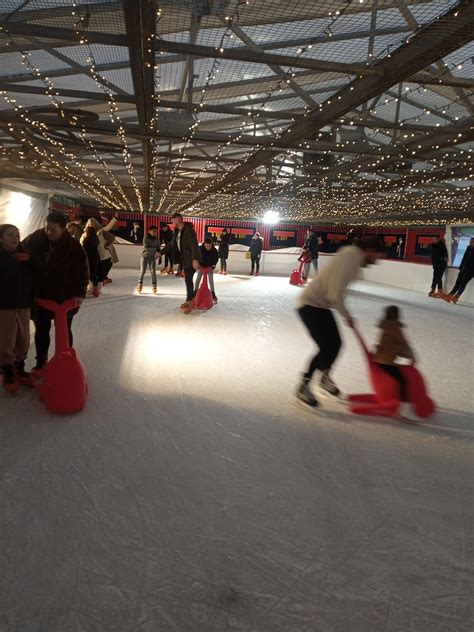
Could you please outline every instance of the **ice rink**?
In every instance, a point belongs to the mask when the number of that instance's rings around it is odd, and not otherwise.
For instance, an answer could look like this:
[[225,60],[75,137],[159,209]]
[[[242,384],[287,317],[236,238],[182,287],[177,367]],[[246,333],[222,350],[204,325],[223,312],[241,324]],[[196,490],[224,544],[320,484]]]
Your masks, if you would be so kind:
[[[88,299],[74,322],[76,347],[87,368],[91,393],[85,412],[68,418],[49,416],[30,390],[13,399],[1,394],[0,632],[469,632],[473,630],[474,538],[474,363],[473,359],[474,309],[454,306],[413,293],[359,283],[347,301],[368,340],[375,341],[375,325],[385,304],[398,303],[422,370],[440,410],[434,418],[419,426],[378,419],[357,418],[345,413],[345,403],[325,398],[320,413],[307,412],[295,406],[293,393],[299,374],[313,352],[313,345],[299,321],[294,308],[299,289],[289,286],[287,278],[217,277],[218,307],[186,316],[178,312],[184,289],[183,279],[159,278],[159,296],[133,294],[136,272],[117,270],[100,300]],[[352,332],[341,324],[345,344],[333,376],[345,393],[369,390],[365,361]]]

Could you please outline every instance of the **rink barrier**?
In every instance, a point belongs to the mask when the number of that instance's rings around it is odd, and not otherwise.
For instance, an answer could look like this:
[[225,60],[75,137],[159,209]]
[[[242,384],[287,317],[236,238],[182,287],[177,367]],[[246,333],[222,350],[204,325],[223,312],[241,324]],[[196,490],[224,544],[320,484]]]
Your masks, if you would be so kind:
[[[432,274],[432,268],[430,264],[391,260],[383,260],[376,265],[365,268],[361,274],[361,279],[386,286],[414,291],[427,295],[431,286]],[[281,252],[277,250],[262,252],[260,275],[289,277],[297,262],[298,254]],[[229,275],[248,275],[250,271],[250,261],[247,257],[247,250],[235,250],[231,248],[229,253],[228,266]],[[124,268],[138,269],[142,248],[141,246],[127,245],[117,245],[116,247],[120,260],[119,266]],[[454,284],[458,273],[456,268],[448,267],[445,277],[445,290],[449,291]],[[459,304],[465,304],[474,305],[474,279],[466,290]],[[333,255],[320,254],[319,261],[320,268],[325,267]],[[310,277],[314,273],[311,268]]]

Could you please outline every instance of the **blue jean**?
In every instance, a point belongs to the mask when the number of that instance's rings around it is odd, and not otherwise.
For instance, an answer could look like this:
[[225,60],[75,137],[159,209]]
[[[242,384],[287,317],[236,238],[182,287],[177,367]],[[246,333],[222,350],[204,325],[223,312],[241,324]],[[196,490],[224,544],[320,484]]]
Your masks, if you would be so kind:
[[[211,290],[212,293],[215,293],[214,278],[213,279],[214,272],[212,269],[208,274],[208,278],[209,286]],[[198,270],[196,279],[195,284],[195,293],[199,289],[201,281],[203,274],[200,270]]]

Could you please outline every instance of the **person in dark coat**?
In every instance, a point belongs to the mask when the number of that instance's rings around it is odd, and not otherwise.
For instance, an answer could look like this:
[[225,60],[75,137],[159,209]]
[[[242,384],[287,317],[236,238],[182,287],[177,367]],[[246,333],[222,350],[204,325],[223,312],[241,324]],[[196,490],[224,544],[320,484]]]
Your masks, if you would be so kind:
[[431,260],[433,268],[433,277],[431,287],[429,294],[430,297],[441,298],[443,295],[443,278],[448,262],[448,253],[446,245],[443,239],[438,236],[434,236],[431,248]]
[[[217,303],[218,299],[215,293],[214,278],[213,271],[219,260],[219,255],[217,250],[215,247],[211,238],[206,238],[200,247],[201,253],[201,268],[211,268],[208,274],[208,280],[214,302]],[[198,291],[203,274],[201,270],[198,270],[195,285],[195,293]]]
[[150,226],[143,240],[143,249],[141,257],[141,261],[140,272],[137,287],[138,293],[142,293],[144,277],[148,269],[150,269],[152,280],[152,291],[155,295],[157,291],[156,261],[160,256],[160,238],[157,232],[157,226]]
[[255,275],[258,276],[260,268],[260,261],[263,248],[263,240],[260,235],[257,231],[252,238],[251,243],[249,250],[251,254],[251,270],[250,275],[253,275],[255,270]]
[[308,249],[311,254],[311,262],[316,273],[318,269],[319,245],[318,238],[316,234],[312,228],[307,231],[307,238],[304,246]]
[[168,224],[163,224],[160,233],[160,240],[162,251],[164,255],[165,261],[164,267],[161,271],[161,274],[173,274],[173,266],[174,264],[172,248],[173,233],[170,228]]
[[31,375],[25,372],[25,361],[29,349],[30,339],[29,323],[30,319],[30,310],[33,294],[32,273],[28,255],[18,250],[20,240],[18,228],[10,224],[0,225],[0,364],[3,386],[6,392],[13,394],[17,391],[20,384],[35,385]]
[[[70,299],[75,299],[76,309],[69,312],[68,317],[69,345],[73,345],[73,339],[71,327],[73,318],[78,311],[86,295],[89,278],[89,272],[86,254],[81,245],[66,230],[67,218],[62,212],[52,212],[47,216],[44,229],[39,229],[27,237],[22,244],[25,250],[29,254],[33,270],[34,292],[35,298],[52,300],[60,304]],[[39,376],[47,361],[50,339],[51,322],[54,316],[51,312],[34,304],[32,314],[35,326],[36,366],[34,372]]]
[[172,247],[179,255],[182,267],[184,271],[187,296],[185,301],[180,308],[190,311],[194,308],[193,302],[194,294],[194,273],[200,266],[201,253],[194,228],[192,224],[188,222],[185,223],[183,217],[180,213],[175,213],[172,217],[172,221],[174,228]]
[[220,236],[219,243],[218,255],[220,260],[220,269],[219,274],[227,275],[227,260],[229,256],[230,234],[226,228],[224,228]]
[[459,268],[460,270],[455,284],[448,296],[444,297],[447,302],[455,303],[456,304],[468,284],[474,276],[474,238],[470,238],[470,243],[465,252]]

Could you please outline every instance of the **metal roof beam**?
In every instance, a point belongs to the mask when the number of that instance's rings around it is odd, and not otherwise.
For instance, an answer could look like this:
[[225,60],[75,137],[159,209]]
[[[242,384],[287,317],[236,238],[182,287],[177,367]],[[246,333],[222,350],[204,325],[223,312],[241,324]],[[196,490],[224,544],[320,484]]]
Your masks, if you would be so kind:
[[[55,40],[55,47],[60,47],[64,41],[73,45],[78,45],[78,36],[76,30],[59,27],[15,21],[9,22],[4,20],[0,22],[0,32],[7,32],[11,34],[50,40]],[[87,40],[90,44],[94,43],[107,45],[120,46],[127,46],[127,35],[102,32],[87,31]]]
[[[378,75],[382,72],[378,69],[368,68],[364,63],[342,63],[288,55],[274,54],[263,52],[260,46],[252,49],[241,47],[220,48],[198,45],[192,43],[157,40],[157,50],[173,53],[179,53],[189,56],[224,59],[271,65],[285,66],[308,69],[318,72],[332,72],[346,74],[362,74]],[[239,35],[244,32],[232,25],[232,29]]]

